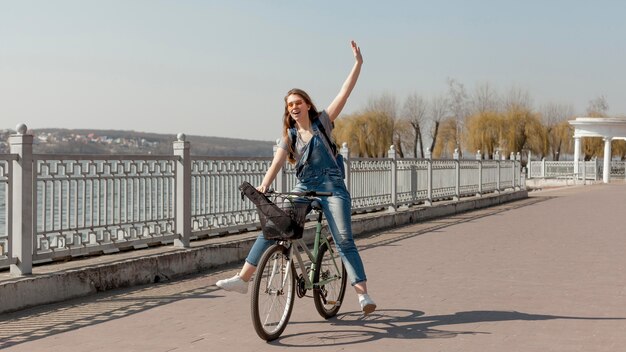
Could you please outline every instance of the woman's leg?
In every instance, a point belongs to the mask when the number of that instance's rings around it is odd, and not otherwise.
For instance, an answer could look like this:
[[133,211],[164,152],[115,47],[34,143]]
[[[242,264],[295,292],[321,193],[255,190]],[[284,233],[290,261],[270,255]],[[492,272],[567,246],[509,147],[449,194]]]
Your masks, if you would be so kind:
[[249,282],[256,269],[256,266],[254,266],[246,261],[244,265],[238,275],[243,281],[248,282]]
[[351,224],[351,201],[348,192],[341,192],[341,188],[333,191],[334,196],[326,198],[326,202],[323,201],[324,211],[338,251],[342,258],[352,284],[356,291],[361,309],[365,315],[372,313],[377,307],[376,303],[371,299],[367,292],[366,276],[361,258],[353,239]]
[[224,290],[237,292],[242,294],[247,293],[248,287],[248,283],[255,271],[262,254],[276,241],[266,240],[262,234],[262,232],[257,238],[250,251],[243,266],[238,275],[230,278],[217,281],[216,285]]
[[322,204],[327,221],[338,251],[344,261],[351,283],[359,293],[367,293],[366,277],[362,260],[353,239],[351,224],[351,201],[349,197],[345,192],[334,192],[333,196],[322,199]]
[[268,240],[264,238],[263,233],[260,233],[257,238],[251,249],[239,274],[239,277],[245,281],[249,281],[253,274],[263,254],[271,245],[276,242],[273,240]]

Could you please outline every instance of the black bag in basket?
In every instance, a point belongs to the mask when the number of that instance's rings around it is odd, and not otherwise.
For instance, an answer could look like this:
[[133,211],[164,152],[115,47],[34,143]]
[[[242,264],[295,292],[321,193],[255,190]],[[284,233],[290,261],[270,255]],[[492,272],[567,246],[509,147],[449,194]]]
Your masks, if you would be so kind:
[[286,239],[284,240],[298,239],[302,237],[306,216],[311,209],[309,201],[299,199],[295,200],[287,197],[283,197],[279,196],[273,197],[274,202],[260,192],[248,182],[243,182],[239,188],[243,196],[245,196],[258,207],[257,208],[264,236],[267,239]]

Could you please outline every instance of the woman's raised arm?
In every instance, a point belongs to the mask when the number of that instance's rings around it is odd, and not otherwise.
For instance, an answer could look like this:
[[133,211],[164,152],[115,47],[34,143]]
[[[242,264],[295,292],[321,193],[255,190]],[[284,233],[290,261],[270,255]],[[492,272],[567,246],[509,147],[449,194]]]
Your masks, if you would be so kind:
[[351,41],[351,45],[355,60],[354,66],[353,66],[351,71],[338,94],[326,110],[332,123],[337,118],[344,107],[358,79],[363,61],[360,49],[354,41]]

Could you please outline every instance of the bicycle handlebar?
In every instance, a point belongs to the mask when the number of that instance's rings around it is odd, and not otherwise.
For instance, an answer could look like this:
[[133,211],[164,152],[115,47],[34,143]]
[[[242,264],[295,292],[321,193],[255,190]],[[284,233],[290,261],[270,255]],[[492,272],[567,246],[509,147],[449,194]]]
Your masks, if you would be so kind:
[[299,192],[277,192],[271,189],[264,193],[267,195],[289,195],[301,197],[312,197],[327,196],[331,196],[334,194],[331,192],[309,191]]

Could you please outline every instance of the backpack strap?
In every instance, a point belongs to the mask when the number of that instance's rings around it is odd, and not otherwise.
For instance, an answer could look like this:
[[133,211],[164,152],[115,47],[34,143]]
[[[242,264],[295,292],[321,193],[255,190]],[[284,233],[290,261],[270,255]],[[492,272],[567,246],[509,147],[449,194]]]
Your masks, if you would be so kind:
[[337,147],[335,143],[331,140],[319,118],[315,118],[313,122],[317,128],[321,131],[325,138],[324,139],[324,143],[333,156],[337,156]]

